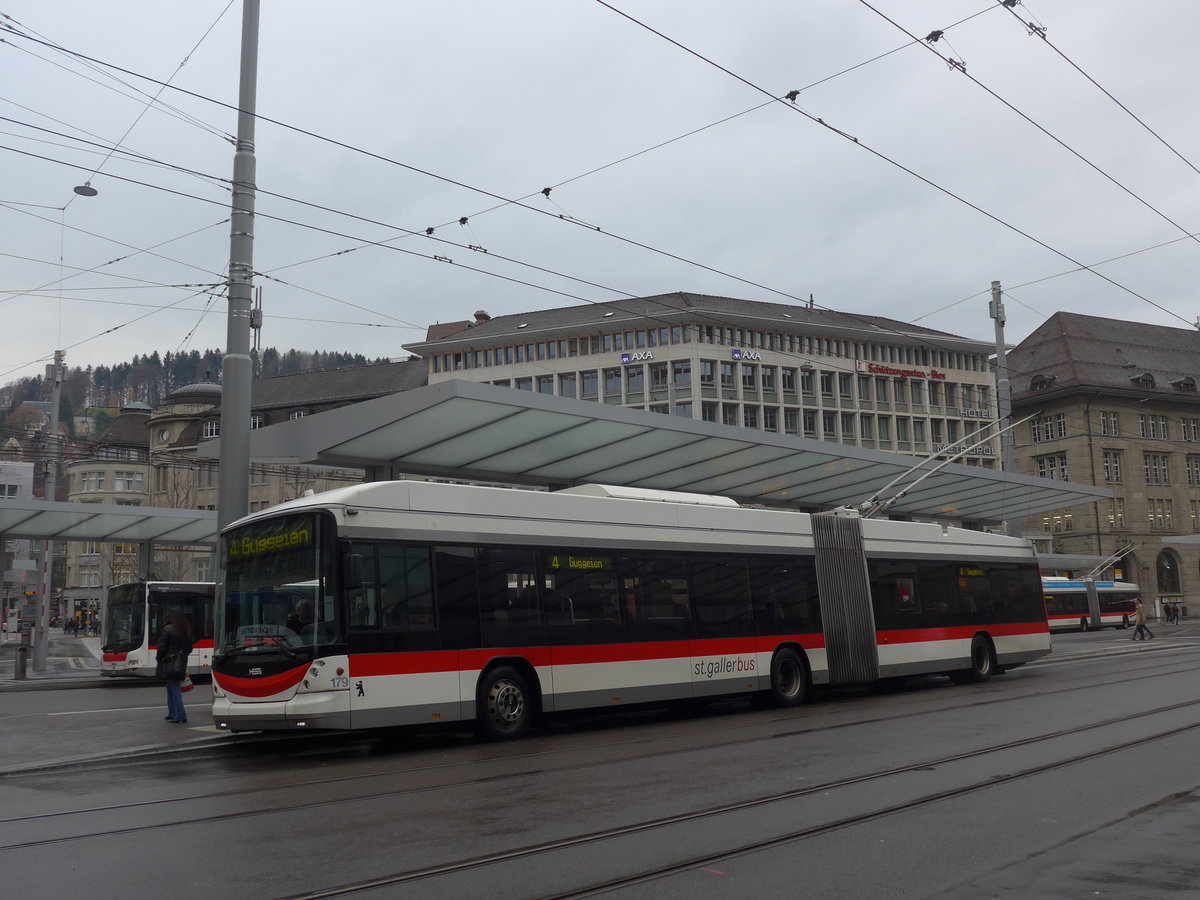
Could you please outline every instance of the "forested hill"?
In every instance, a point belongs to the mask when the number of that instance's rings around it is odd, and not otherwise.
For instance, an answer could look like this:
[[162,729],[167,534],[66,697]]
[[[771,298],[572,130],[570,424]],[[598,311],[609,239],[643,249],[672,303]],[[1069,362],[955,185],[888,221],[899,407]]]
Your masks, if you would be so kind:
[[[61,392],[60,420],[66,423],[92,409],[118,410],[123,406],[140,401],[153,407],[172,391],[186,384],[219,380],[223,352],[218,350],[193,351],[186,353],[136,356],[129,362],[109,366],[69,367]],[[380,358],[369,359],[361,354],[341,351],[305,351],[293,349],[281,352],[273,348],[253,352],[256,378],[354,366],[388,361]],[[40,376],[24,378],[0,388],[0,420],[25,401],[46,401],[50,399],[49,387]]]

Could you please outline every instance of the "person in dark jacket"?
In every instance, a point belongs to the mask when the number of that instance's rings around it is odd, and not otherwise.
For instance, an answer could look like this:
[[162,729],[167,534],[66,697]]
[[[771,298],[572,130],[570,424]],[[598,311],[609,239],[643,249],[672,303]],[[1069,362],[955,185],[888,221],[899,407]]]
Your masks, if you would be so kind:
[[168,713],[165,720],[174,723],[186,723],[187,716],[179,684],[187,674],[187,660],[193,645],[193,633],[189,622],[181,610],[172,610],[169,614],[167,625],[163,628],[157,639],[156,674],[166,679]]
[[1147,616],[1143,603],[1140,597],[1136,597],[1134,601],[1135,603],[1134,618],[1134,633],[1131,640],[1139,640],[1154,639],[1154,633],[1146,626]]

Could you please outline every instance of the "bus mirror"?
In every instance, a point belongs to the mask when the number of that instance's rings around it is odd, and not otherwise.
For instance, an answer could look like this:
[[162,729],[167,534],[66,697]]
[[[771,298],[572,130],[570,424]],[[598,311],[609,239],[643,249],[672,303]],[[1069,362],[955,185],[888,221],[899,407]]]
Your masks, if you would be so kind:
[[361,588],[363,581],[363,556],[346,551],[342,556],[342,582],[344,590],[352,590]]

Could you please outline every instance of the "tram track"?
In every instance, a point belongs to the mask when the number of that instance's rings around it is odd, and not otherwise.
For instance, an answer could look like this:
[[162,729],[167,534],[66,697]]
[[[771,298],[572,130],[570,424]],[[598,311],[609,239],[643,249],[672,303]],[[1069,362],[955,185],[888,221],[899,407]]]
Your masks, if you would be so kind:
[[[494,853],[314,890],[285,895],[276,900],[327,900],[470,872],[508,863],[525,862],[541,856],[749,810],[768,804],[788,801],[978,757],[1076,733],[1102,726],[1098,724],[1017,741],[984,750],[950,756],[942,759],[834,781],[785,792],[634,823],[618,827]],[[816,837],[935,804],[967,796],[986,789],[1034,777],[1200,729],[1198,721],[1002,775],[992,775],[967,784],[805,828],[791,830],[767,839],[745,842],[718,852],[697,854],[672,863],[569,891],[543,894],[546,900],[580,900],[623,888],[636,886],[741,856]],[[1147,713],[1152,714],[1174,708],[1193,706],[1197,702],[1187,702]],[[1134,716],[1123,716],[1117,721],[1129,721]]]
[[[304,802],[266,805],[234,812],[166,819],[123,827],[113,827],[0,844],[0,850],[23,850],[114,836],[249,820],[257,817],[303,813],[364,801],[394,800],[415,795],[463,789],[509,781],[538,778],[680,754],[720,750],[740,744],[808,734],[814,730],[798,731],[689,747],[673,747],[664,751],[552,768],[538,768],[393,790],[378,791],[379,773],[313,781],[307,787],[369,780],[377,788],[368,793]],[[564,848],[687,821],[739,811],[939,767],[1023,748],[1149,717],[1200,706],[1198,698],[979,748],[971,751],[916,761],[900,766],[752,798],[697,811],[527,848],[521,853],[546,852],[546,848]],[[51,813],[0,819],[0,824],[28,826],[33,821],[63,820],[75,816],[142,810],[149,806],[168,807],[232,796],[245,800],[248,793],[243,789]],[[835,724],[824,731],[887,720],[877,719]],[[1123,744],[1078,757],[1084,759],[1126,748]],[[264,788],[261,792],[294,791],[299,787],[294,783],[285,786]],[[1193,727],[1200,728],[1200,723],[1160,733],[1159,738]],[[507,858],[506,854],[498,854],[488,865]],[[1137,740],[1134,744],[1157,739],[1153,736]],[[1047,772],[1059,764],[1041,769]],[[987,784],[999,783],[993,777]]]
[[[926,715],[939,715],[988,705],[1015,702],[1111,685],[1129,684],[1129,671],[1102,683],[1091,678],[1079,686],[1005,695],[934,708],[782,730],[760,735],[746,735],[697,746],[693,744],[568,765],[531,768],[419,786],[379,791],[380,778],[410,778],[420,774],[468,767],[493,766],[540,757],[611,751],[614,747],[664,741],[676,742],[710,732],[703,728],[651,738],[552,749],[534,753],[520,752],[482,759],[475,758],[386,772],[374,771],[260,787],[248,792],[244,787],[119,804],[110,804],[15,817],[0,817],[0,825],[20,824],[90,815],[107,814],[233,797],[243,800],[251,793],[266,794],[342,784],[369,783],[373,791],[339,798],[293,804],[278,804],[226,815],[169,821],[151,826],[133,826],[115,833],[134,833],[151,828],[204,823],[263,815],[297,812],[385,797],[395,798],[531,778],[553,776],[701,751],[716,751],[768,741],[809,736],[844,729],[903,721]],[[1025,740],[1034,742],[1105,727],[1121,722],[1200,704],[1199,699],[1104,720]],[[0,850],[25,848],[74,840],[85,840],[94,834],[84,833],[10,845],[0,844]],[[1137,678],[1153,678],[1169,667],[1174,674],[1200,671],[1200,665],[1182,667],[1156,664],[1143,667]],[[738,729],[759,730],[794,721],[793,716],[740,724]],[[986,748],[971,755],[982,755],[1022,744],[1018,742]],[[896,770],[941,765],[956,758],[950,757]],[[821,704],[810,708],[821,711]]]

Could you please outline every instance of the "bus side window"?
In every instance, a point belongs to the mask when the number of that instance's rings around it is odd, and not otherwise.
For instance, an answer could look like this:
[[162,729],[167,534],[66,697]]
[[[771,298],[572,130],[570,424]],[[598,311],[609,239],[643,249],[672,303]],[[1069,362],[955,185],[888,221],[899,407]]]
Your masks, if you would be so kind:
[[918,585],[917,597],[926,623],[936,624],[959,612],[959,601],[957,568],[939,564],[923,563],[919,565],[917,581]]
[[808,557],[801,557],[782,562],[771,560],[755,560],[750,563],[751,593],[757,630],[761,635],[782,632],[805,633],[818,632],[822,629],[819,600],[816,585],[815,559]]
[[744,560],[703,557],[692,560],[693,603],[697,622],[702,634],[722,635],[727,632],[738,635],[753,635],[753,610],[750,600],[750,589],[747,565]]
[[435,625],[431,584],[432,578],[429,548],[386,544],[379,547],[379,625],[388,630],[414,630],[433,629]]
[[540,606],[537,586],[535,554],[530,550],[503,548],[483,548],[479,556],[479,585],[480,619],[483,630],[482,637],[485,646],[498,646],[537,640],[537,636],[532,630],[540,626]]
[[918,570],[913,562],[901,560],[871,559],[868,563],[872,604],[877,629],[906,629],[918,627],[922,624],[922,604],[925,599],[924,591],[918,589]]
[[437,612],[442,649],[480,648],[480,615],[477,579],[476,549],[472,547],[439,547],[434,548]]
[[351,628],[359,629],[379,627],[377,558],[376,545],[355,543],[354,552],[362,556],[362,585],[348,592],[349,623]]

